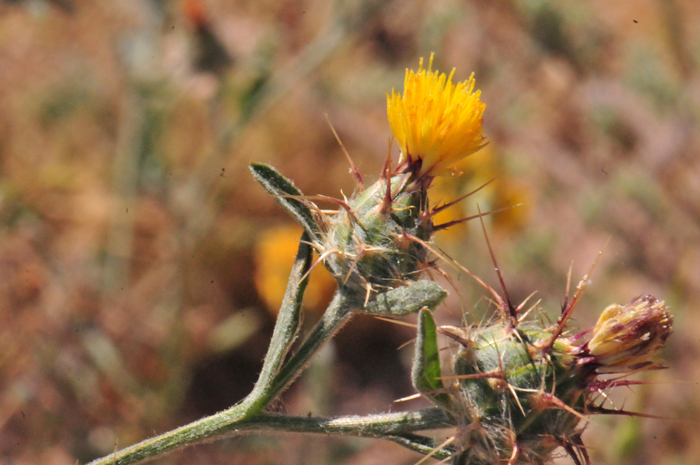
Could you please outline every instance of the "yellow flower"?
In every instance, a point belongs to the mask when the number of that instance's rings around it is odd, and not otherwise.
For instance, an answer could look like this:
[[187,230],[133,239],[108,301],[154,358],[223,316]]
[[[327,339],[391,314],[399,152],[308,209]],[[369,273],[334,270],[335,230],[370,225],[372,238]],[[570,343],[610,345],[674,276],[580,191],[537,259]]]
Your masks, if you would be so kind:
[[432,176],[449,174],[451,165],[482,148],[486,143],[482,133],[482,117],[486,105],[480,101],[480,90],[475,92],[473,75],[467,80],[456,85],[452,83],[454,68],[449,76],[432,71],[433,54],[432,53],[427,71],[423,67],[423,61],[421,57],[418,73],[407,69],[405,79],[403,96],[392,90],[391,96],[387,95],[387,107],[389,123],[401,150],[401,160],[418,176],[425,175]]
[[663,301],[659,301],[651,296],[644,296],[635,299],[625,306],[617,305],[611,305],[604,310],[593,330],[593,337],[588,343],[589,353],[595,358],[595,362],[600,366],[597,372],[617,372],[639,368],[651,364],[650,359],[662,349],[666,340],[671,333],[673,319]]

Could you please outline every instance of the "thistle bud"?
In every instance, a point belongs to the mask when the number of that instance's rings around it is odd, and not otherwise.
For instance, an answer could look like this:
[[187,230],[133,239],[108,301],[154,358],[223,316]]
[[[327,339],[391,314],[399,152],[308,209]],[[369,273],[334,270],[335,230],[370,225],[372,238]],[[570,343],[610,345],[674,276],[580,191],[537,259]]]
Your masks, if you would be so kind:
[[649,360],[658,353],[671,333],[673,319],[663,301],[659,301],[650,295],[635,299],[623,306],[616,304],[608,306],[601,315],[596,325],[593,329],[593,336],[587,345],[588,352],[599,373],[615,371],[634,370],[653,363]]
[[432,221],[423,215],[427,201],[426,189],[416,185],[406,185],[407,174],[399,174],[389,180],[383,179],[368,187],[348,201],[348,209],[339,211],[334,217],[328,217],[328,233],[325,237],[324,250],[333,251],[325,261],[327,267],[343,285],[364,294],[368,288],[379,290],[396,287],[416,279],[422,264],[427,263],[428,251],[421,242],[429,240]]
[[[626,306],[611,305],[604,311],[595,327],[581,334],[566,336],[566,319],[561,319],[555,327],[540,327],[533,321],[512,321],[507,318],[464,329],[443,327],[441,332],[460,343],[460,350],[452,357],[447,376],[435,375],[442,372],[432,316],[428,311],[421,312],[413,371],[414,387],[438,406],[448,411],[456,420],[457,431],[452,440],[456,450],[452,458],[452,464],[479,465],[502,463],[517,464],[548,464],[554,450],[561,446],[578,463],[590,463],[581,435],[584,429],[581,423],[590,414],[636,415],[622,410],[609,410],[604,407],[606,397],[599,394],[617,386],[639,384],[643,382],[624,379],[626,374],[657,367],[649,360],[658,353],[671,333],[672,317],[663,303],[650,296],[636,298]],[[623,373],[622,377],[610,379],[600,376],[606,373]],[[590,333],[592,337],[587,343],[581,344],[581,338]]]

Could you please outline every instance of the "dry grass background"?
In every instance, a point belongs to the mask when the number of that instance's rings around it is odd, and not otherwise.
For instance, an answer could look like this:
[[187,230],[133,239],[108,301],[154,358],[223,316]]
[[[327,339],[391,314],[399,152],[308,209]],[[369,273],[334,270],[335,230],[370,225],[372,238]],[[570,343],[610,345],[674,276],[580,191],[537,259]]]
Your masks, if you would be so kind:
[[[346,161],[325,120],[326,113],[362,172],[376,179],[386,154],[390,134],[385,111],[385,92],[402,86],[404,70],[434,50],[438,70],[456,69],[460,81],[474,71],[486,105],[485,132],[491,145],[463,163],[464,176],[439,183],[432,200],[450,199],[497,175],[498,180],[447,218],[521,202],[525,205],[488,219],[487,226],[511,293],[517,301],[537,290],[544,309],[554,315],[563,298],[567,270],[573,260],[573,279],[581,277],[609,237],[610,241],[576,316],[582,328],[591,324],[606,305],[649,293],[666,300],[676,317],[675,331],[665,355],[670,369],[647,378],[664,382],[615,394],[615,405],[691,422],[596,417],[585,435],[595,464],[696,464],[700,455],[699,419],[700,275],[700,4],[691,0],[579,1],[570,0],[426,1],[373,0],[149,1],[28,0],[0,2],[0,463],[73,465],[96,457],[235,403],[252,388],[274,321],[274,305],[299,232],[248,174],[249,161],[271,162],[308,194],[348,195],[354,190]],[[369,318],[356,318],[277,405],[281,411],[333,415],[418,407],[392,404],[393,399],[413,393],[407,373],[412,349],[395,350],[412,336],[412,330]],[[412,464],[419,458],[395,445],[366,440],[254,435],[174,452],[155,463]],[[446,251],[492,284],[496,282],[480,228],[473,223],[444,233],[436,240]],[[483,290],[447,267],[462,294],[437,312],[438,323],[476,322],[488,311]],[[333,287],[321,273],[306,305],[309,325]]]

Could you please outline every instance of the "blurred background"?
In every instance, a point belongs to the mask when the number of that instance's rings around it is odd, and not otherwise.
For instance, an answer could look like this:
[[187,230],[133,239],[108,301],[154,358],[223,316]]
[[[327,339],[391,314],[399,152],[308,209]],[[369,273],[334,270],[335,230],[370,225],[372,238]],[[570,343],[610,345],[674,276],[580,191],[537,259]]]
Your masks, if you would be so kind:
[[[251,161],[271,163],[308,194],[351,195],[355,186],[347,162],[326,121],[326,114],[366,179],[377,180],[390,143],[385,92],[402,88],[405,69],[435,51],[435,67],[464,81],[473,70],[486,107],[484,126],[490,145],[461,164],[462,177],[439,180],[431,192],[432,202],[452,200],[497,176],[495,182],[437,219],[442,222],[509,205],[523,205],[486,219],[487,229],[514,302],[531,295],[555,319],[563,298],[569,266],[577,283],[606,242],[610,240],[574,318],[581,329],[591,326],[605,306],[649,293],[667,301],[675,317],[675,330],[664,356],[670,369],[641,376],[659,383],[621,390],[611,397],[617,407],[691,421],[596,417],[584,436],[595,464],[697,464],[700,453],[699,409],[700,281],[700,4],[690,0],[587,1],[564,0],[430,1],[368,0],[149,0],[8,0],[0,2],[0,463],[74,465],[231,406],[249,392],[261,365],[301,231],[251,178],[247,166]],[[413,393],[408,373],[411,359],[413,329],[366,317],[356,317],[274,407],[282,413],[323,415],[360,414],[425,407],[421,400],[394,405],[393,400]],[[160,464],[413,464],[420,457],[391,443],[360,439],[255,434],[183,450],[155,461]],[[479,224],[472,221],[436,235],[442,249],[495,287],[497,282]],[[449,301],[435,313],[440,324],[476,323],[491,312],[484,289],[443,263],[454,284]],[[305,325],[313,324],[334,290],[333,280],[321,269],[314,273],[305,303]]]

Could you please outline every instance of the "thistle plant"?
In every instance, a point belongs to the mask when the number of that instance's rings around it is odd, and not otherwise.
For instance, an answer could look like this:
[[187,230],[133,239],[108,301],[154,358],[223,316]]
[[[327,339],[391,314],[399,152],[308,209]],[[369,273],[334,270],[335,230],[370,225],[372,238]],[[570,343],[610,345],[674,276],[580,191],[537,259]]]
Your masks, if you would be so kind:
[[[441,271],[436,262],[445,256],[430,242],[435,232],[457,223],[434,224],[435,214],[464,199],[433,207],[428,198],[433,178],[456,173],[452,165],[486,145],[481,126],[485,108],[472,78],[454,85],[450,76],[432,70],[432,55],[428,67],[406,72],[403,95],[394,91],[387,98],[389,123],[402,155],[395,167],[389,155],[378,181],[368,187],[351,161],[351,166],[359,189],[350,199],[305,196],[293,183],[268,165],[251,164],[252,175],[304,229],[295,262],[260,376],[249,396],[229,409],[95,460],[92,465],[137,463],[189,445],[255,430],[337,434],[390,440],[428,457],[459,465],[548,464],[555,450],[562,447],[576,464],[590,463],[581,435],[591,414],[644,415],[606,407],[606,390],[641,383],[626,376],[662,367],[654,359],[671,333],[672,318],[663,302],[649,296],[639,297],[626,304],[606,307],[594,328],[576,333],[568,325],[588,281],[590,273],[583,277],[571,299],[568,294],[557,321],[548,327],[529,317],[535,307],[526,308],[526,302],[514,306],[503,284],[502,295],[473,276],[490,294],[498,310],[490,322],[459,327],[437,325],[433,313],[448,295],[437,283],[420,279],[425,270]],[[396,318],[419,314],[411,381],[418,393],[431,401],[435,407],[419,411],[333,418],[296,417],[271,413],[267,407],[297,378],[321,347],[357,312]],[[288,354],[299,330],[303,295],[312,267],[325,265],[337,281],[336,294],[318,323],[302,340],[294,354]],[[438,333],[453,341],[456,347],[448,361],[441,360]],[[418,432],[452,427],[454,434],[442,443]],[[319,208],[321,201],[338,206],[333,212]]]

